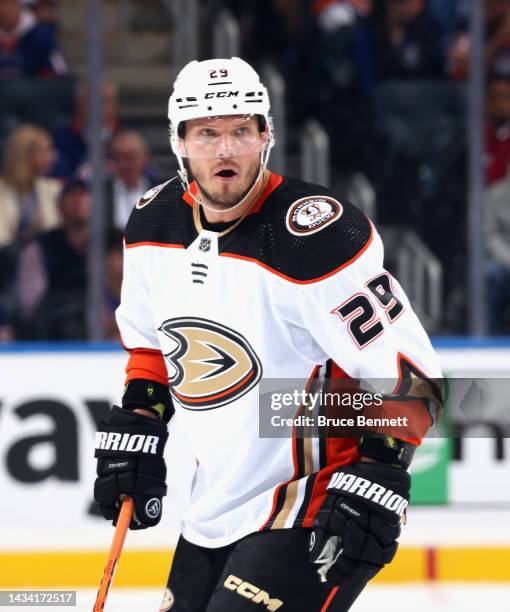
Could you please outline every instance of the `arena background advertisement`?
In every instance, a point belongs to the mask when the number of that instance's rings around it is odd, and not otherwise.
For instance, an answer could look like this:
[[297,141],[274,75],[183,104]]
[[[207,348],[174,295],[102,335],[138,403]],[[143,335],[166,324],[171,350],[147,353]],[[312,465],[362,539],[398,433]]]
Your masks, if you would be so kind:
[[[31,348],[11,348],[0,352],[0,486],[2,492],[0,534],[0,587],[97,586],[112,533],[111,526],[92,512],[92,484],[95,476],[93,454],[95,425],[112,403],[119,402],[124,376],[125,354],[115,347],[74,347],[63,349],[49,344],[36,350]],[[432,573],[439,579],[510,580],[510,530],[509,526],[510,488],[501,484],[510,480],[510,440],[467,439],[455,444],[450,439],[436,438],[425,441],[418,451],[413,466],[413,505],[396,562],[382,572],[377,580],[393,582],[420,580]],[[116,580],[117,585],[152,586],[163,585],[170,566],[172,550],[179,532],[180,516],[190,490],[194,463],[184,435],[172,424],[166,457],[169,468],[169,492],[164,501],[164,517],[158,528],[128,533],[122,570]],[[510,376],[510,346],[495,348],[438,348],[446,376]],[[497,531],[491,519],[475,533],[471,527],[486,511],[500,508]],[[439,530],[431,530],[430,524],[441,505],[446,506],[438,517]],[[484,562],[490,553],[491,564]]]

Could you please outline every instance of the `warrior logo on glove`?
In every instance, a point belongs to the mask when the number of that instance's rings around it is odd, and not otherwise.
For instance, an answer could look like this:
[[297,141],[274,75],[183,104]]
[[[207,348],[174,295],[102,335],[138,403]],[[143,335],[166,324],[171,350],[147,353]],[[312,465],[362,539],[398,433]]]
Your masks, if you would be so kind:
[[104,517],[111,520],[115,525],[119,512],[121,500],[126,494],[133,498],[135,509],[134,515],[130,529],[140,529],[156,525],[160,521],[162,508],[161,498],[166,495],[166,468],[163,456],[164,449],[168,435],[166,424],[158,419],[142,415],[132,411],[114,406],[109,415],[108,422],[100,425],[96,434],[96,445],[95,456],[98,460],[97,469],[97,478],[94,485],[94,497],[99,506]]
[[[147,454],[157,454],[157,445],[159,441],[159,437],[150,435],[130,434],[126,433],[122,435],[116,432],[96,431],[96,448],[104,450],[121,451],[136,453],[141,452]],[[123,467],[120,464],[116,467]],[[112,463],[109,467],[113,467]]]
[[393,491],[367,479],[355,475],[351,473],[337,472],[333,476],[328,486],[328,491],[334,489],[351,493],[378,504],[390,511],[394,511],[398,516],[402,516],[408,505],[408,500]]
[[386,564],[391,562],[396,553],[401,529],[401,517],[408,505],[410,485],[410,476],[406,470],[386,464],[361,462],[343,468],[333,475],[327,489],[327,495],[314,520],[310,541],[310,556],[313,563],[319,566],[318,573],[322,582],[330,581],[337,585],[348,576],[358,576],[368,581]]
[[161,503],[159,498],[152,498],[145,504],[145,511],[146,515],[153,519],[158,518],[161,512]]

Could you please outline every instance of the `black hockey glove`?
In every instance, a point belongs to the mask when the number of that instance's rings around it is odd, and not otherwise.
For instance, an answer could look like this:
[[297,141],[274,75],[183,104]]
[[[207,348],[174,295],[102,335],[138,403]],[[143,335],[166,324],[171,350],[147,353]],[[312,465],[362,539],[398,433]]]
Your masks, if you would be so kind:
[[390,562],[396,554],[401,527],[401,518],[408,504],[410,489],[410,475],[404,468],[378,463],[359,462],[340,469],[333,475],[327,489],[328,493],[314,520],[310,541],[310,551],[311,561],[319,566],[317,571],[322,581],[327,581],[338,584],[348,576],[363,576],[368,581],[386,564]]
[[166,467],[163,454],[168,435],[166,424],[159,420],[136,413],[132,411],[114,406],[110,412],[108,422],[100,425],[96,434],[97,478],[94,485],[94,497],[99,506],[104,517],[116,524],[120,508],[121,496],[128,495],[134,499],[134,516],[130,525],[130,529],[142,529],[156,525],[160,521],[162,508],[162,497],[166,495]]

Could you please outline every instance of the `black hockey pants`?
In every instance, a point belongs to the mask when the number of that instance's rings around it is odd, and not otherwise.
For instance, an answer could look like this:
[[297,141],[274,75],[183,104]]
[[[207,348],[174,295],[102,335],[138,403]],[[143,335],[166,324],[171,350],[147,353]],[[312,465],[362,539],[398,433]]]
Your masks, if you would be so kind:
[[170,612],[258,612],[278,610],[285,612],[347,612],[366,584],[366,578],[349,579],[339,586],[320,582],[316,569],[309,560],[308,547],[309,530],[296,528],[254,533],[231,545],[217,549],[210,549],[192,544],[181,537],[177,546],[168,582],[169,591],[165,595],[167,605],[161,609]]

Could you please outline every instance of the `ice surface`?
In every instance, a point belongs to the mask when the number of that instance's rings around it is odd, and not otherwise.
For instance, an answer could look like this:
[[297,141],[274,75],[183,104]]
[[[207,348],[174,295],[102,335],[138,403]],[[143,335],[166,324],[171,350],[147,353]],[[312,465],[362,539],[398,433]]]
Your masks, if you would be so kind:
[[[510,612],[510,584],[491,584],[487,583],[473,584],[458,584],[437,583],[427,584],[392,586],[369,586],[352,608],[352,612],[393,612],[397,609],[410,609],[414,612],[480,612],[480,610],[492,610],[496,612]],[[112,587],[104,612],[158,612],[163,591],[149,589],[145,590],[123,589]],[[96,596],[96,590],[78,590],[77,607],[59,607],[58,610],[64,612],[91,612]],[[29,612],[35,608],[19,607],[16,610]],[[284,606],[281,612],[285,612]]]

